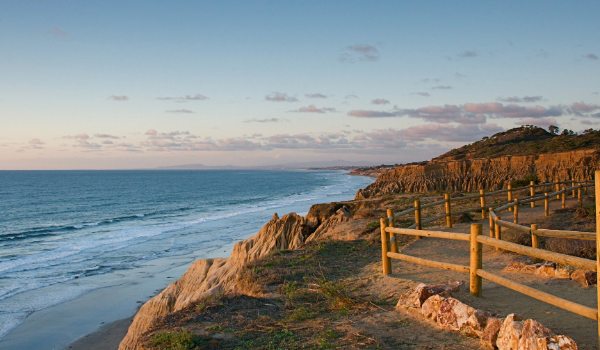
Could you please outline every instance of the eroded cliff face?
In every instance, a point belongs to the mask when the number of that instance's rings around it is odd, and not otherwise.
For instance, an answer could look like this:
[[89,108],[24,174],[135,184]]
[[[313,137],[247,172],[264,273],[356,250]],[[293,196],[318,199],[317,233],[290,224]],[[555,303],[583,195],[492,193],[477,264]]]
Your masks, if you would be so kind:
[[170,285],[163,291],[143,305],[135,317],[126,336],[120,344],[119,350],[140,350],[145,348],[139,341],[144,333],[151,329],[159,318],[197,303],[208,296],[226,292],[235,292],[238,272],[249,261],[261,258],[273,250],[290,249],[296,249],[303,245],[306,240],[315,230],[319,222],[314,220],[310,220],[291,212],[280,219],[277,214],[254,236],[236,244],[229,258],[205,259],[194,262],[181,278]]
[[592,149],[560,153],[550,153],[531,156],[507,156],[489,159],[458,160],[442,162],[431,162],[426,165],[414,165],[399,167],[392,171],[380,175],[376,182],[357,192],[355,199],[363,199],[388,193],[444,191],[465,191],[470,192],[482,189],[491,190],[496,190],[504,188],[513,180],[519,179],[528,174],[536,174],[542,182],[551,182],[556,179],[563,180],[592,180],[596,169],[600,169],[600,151]]

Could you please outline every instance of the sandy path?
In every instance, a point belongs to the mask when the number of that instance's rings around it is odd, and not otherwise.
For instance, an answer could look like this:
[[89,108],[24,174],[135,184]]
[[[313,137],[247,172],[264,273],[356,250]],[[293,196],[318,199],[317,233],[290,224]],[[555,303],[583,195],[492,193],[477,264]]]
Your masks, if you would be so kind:
[[[406,279],[426,283],[432,283],[450,280],[465,280],[467,287],[457,297],[471,306],[496,313],[502,316],[515,312],[539,321],[557,333],[567,335],[575,339],[582,349],[597,349],[598,339],[597,322],[550,305],[506,288],[483,280],[483,296],[479,299],[468,294],[468,283],[469,277],[465,274],[432,268],[398,260],[392,260],[393,273],[389,278],[402,280]],[[531,287],[593,308],[597,307],[596,287],[586,288],[570,280],[549,280],[540,276],[506,272],[501,271],[508,263],[520,255],[507,252],[496,252],[494,248],[483,245],[483,257],[485,270]],[[433,260],[449,262],[469,266],[469,243],[465,242],[430,238],[424,238],[415,241],[402,249],[402,253]],[[534,208],[520,206],[519,221],[536,223],[536,219],[544,216],[543,201],[542,206]],[[470,224],[459,224],[451,229],[439,226],[426,229],[466,233],[470,232]],[[476,221],[482,224],[484,234],[489,234],[489,219]],[[506,212],[500,215],[508,221],[512,221],[513,212]],[[560,201],[553,201],[550,206],[551,210],[560,208]],[[576,199],[568,199],[567,206],[576,205]]]

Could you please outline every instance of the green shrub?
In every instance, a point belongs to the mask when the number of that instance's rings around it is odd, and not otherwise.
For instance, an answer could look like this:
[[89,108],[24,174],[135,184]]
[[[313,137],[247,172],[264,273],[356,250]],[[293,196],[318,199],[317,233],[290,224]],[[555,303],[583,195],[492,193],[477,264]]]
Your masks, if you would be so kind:
[[521,187],[530,185],[531,180],[535,183],[539,183],[540,181],[537,175],[533,174],[528,174],[523,177],[523,178],[516,180],[511,181],[511,185],[513,188],[517,187]]
[[366,227],[368,228],[366,229],[375,229],[380,227],[380,221],[371,221],[373,222],[369,222]]
[[154,349],[167,350],[190,350],[195,349],[200,339],[195,334],[190,332],[187,330],[177,330],[173,331],[161,332],[156,334],[151,337],[149,345]]

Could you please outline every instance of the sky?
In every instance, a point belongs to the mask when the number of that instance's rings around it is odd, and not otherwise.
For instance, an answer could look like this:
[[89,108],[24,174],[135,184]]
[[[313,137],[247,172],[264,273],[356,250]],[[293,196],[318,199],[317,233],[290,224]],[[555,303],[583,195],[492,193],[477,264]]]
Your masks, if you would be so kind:
[[556,126],[578,132],[591,128],[597,129],[600,122],[600,7],[596,1],[233,1],[5,1],[0,2],[0,170],[27,169],[132,169],[189,164],[250,166],[336,160],[392,164],[428,160],[449,150],[519,125]]

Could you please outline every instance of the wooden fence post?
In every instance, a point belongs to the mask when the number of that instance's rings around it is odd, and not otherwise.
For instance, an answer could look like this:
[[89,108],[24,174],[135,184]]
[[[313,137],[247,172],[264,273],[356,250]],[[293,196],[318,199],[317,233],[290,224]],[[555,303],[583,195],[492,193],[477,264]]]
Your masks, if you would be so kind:
[[[561,191],[560,190],[560,182],[557,178],[556,182],[558,182],[555,185],[555,192]],[[557,200],[559,200],[561,198],[559,193],[558,195],[557,193]]]
[[583,187],[580,185],[579,184],[577,192],[578,198],[578,202],[581,206],[582,202],[582,193],[581,189]]
[[452,228],[452,222],[451,205],[450,196],[447,192],[445,195],[446,204],[445,202],[446,218],[446,223],[448,228]]
[[484,189],[480,189],[481,205],[481,211],[482,219],[485,219],[486,217],[486,204],[485,191]]
[[[490,237],[493,238],[495,237],[495,233],[494,228],[495,223],[492,215],[488,215],[489,217],[489,223],[490,233]],[[491,212],[494,210],[491,208],[489,208],[489,211]]]
[[[501,227],[496,221],[495,224],[495,239],[501,240]],[[498,251],[501,249],[499,247],[495,247],[495,250]]]
[[[534,181],[530,181],[530,193],[532,198],[535,197],[535,186],[534,188],[535,183]],[[532,201],[531,203],[531,207],[534,208],[535,206],[535,201]]]
[[[507,195],[508,193],[508,199],[507,197],[508,202],[512,202],[513,201],[512,196],[512,185],[510,184],[508,184],[508,190]],[[513,209],[512,207],[507,210],[512,211],[513,211]]]
[[[595,170],[595,191],[596,225],[596,233],[597,267],[597,271],[600,271],[600,254],[597,252],[600,252],[600,238],[599,234],[600,230],[600,170]],[[597,283],[597,291],[598,305],[600,305],[600,283]],[[599,340],[600,344],[600,320],[597,320],[598,322]]]
[[[576,196],[576,192],[575,188],[573,188],[572,191],[572,198],[575,198]],[[573,179],[571,182],[571,187],[576,187],[575,186],[575,182]]]
[[565,191],[561,194],[562,208],[563,209],[567,208],[566,207],[566,187],[563,187],[563,191]]
[[[531,228],[532,248],[539,248],[539,236],[533,232],[536,230],[538,230],[538,226],[537,224],[533,224],[532,223]],[[540,262],[540,259],[536,258],[533,258],[533,262],[536,263]]]
[[477,297],[481,297],[482,285],[482,278],[478,276],[476,272],[478,269],[482,269],[482,243],[477,242],[477,238],[482,232],[482,224],[471,224],[470,249],[470,294]]
[[[387,209],[387,218],[388,216],[389,227],[395,227],[395,221],[393,209]],[[391,251],[395,253],[398,253],[398,242],[397,244],[398,235],[394,233],[389,236],[393,237],[393,241],[391,245]]]
[[[421,220],[421,207],[420,200],[415,200],[415,207],[417,208],[415,211],[415,221],[417,225],[416,228],[416,230],[420,230],[422,229]],[[423,237],[419,236],[415,236],[418,238],[416,239],[420,239]]]
[[388,219],[381,218],[380,221],[381,238],[382,248],[382,256],[383,274],[391,274],[391,258],[388,257],[387,254],[389,251],[389,236],[386,231]]
[[519,204],[519,200],[518,198],[514,200],[515,204],[514,209],[514,223],[517,224],[518,224],[518,220]]
[[544,201],[545,205],[545,216],[549,216],[549,198],[548,193],[545,193],[545,197]]

